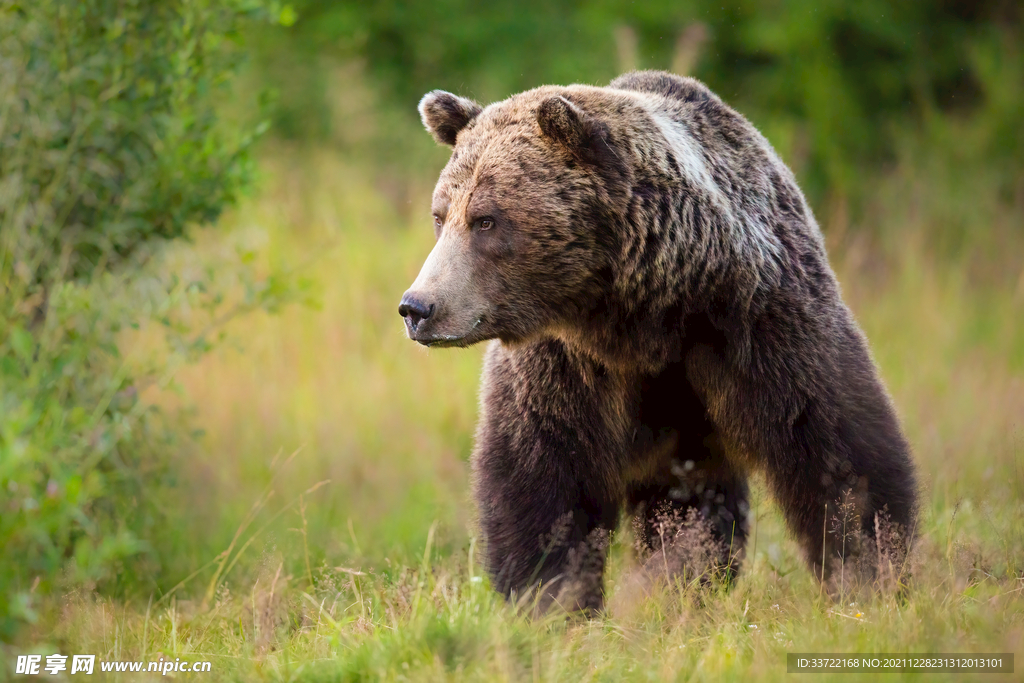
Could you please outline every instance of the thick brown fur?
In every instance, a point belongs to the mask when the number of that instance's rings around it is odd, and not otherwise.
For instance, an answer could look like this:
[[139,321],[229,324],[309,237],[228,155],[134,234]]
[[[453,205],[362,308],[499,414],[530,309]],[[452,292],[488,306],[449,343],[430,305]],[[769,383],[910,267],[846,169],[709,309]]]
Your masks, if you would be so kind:
[[725,567],[738,568],[747,531],[747,474],[762,471],[815,576],[824,579],[844,548],[823,531],[839,500],[856,499],[863,532],[872,536],[877,512],[908,532],[914,524],[916,489],[909,449],[862,335],[840,295],[816,222],[791,173],[752,125],[696,80],[659,72],[634,72],[614,80],[609,87],[540,87],[482,109],[468,100],[434,90],[420,104],[424,122],[438,140],[455,148],[435,190],[433,210],[438,243],[402,305],[411,337],[427,345],[461,346],[492,339],[486,355],[473,466],[480,524],[494,586],[508,596],[537,591],[543,606],[554,600],[569,608],[599,609],[605,542],[624,506],[650,534],[656,514],[697,512],[716,533]]

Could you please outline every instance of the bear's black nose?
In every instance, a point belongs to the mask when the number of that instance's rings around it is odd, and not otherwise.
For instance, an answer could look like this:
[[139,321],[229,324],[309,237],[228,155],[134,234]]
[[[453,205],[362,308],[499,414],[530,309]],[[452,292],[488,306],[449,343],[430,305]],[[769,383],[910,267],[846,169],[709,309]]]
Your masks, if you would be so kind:
[[435,307],[433,303],[428,305],[408,293],[403,298],[399,307],[399,314],[405,318],[412,329],[414,330],[422,320],[428,319],[433,314]]

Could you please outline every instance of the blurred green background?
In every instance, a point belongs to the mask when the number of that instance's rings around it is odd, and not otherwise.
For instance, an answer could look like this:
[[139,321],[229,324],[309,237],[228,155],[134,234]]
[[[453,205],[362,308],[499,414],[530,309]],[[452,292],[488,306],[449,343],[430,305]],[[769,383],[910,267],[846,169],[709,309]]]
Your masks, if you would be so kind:
[[[1024,292],[1024,10],[1014,1],[822,2],[375,2],[0,0],[0,630],[0,655],[75,648],[128,659],[206,653],[233,679],[290,679],[325,659],[324,678],[647,679],[785,676],[775,661],[786,651],[894,650],[1021,651],[1024,556]],[[425,92],[440,87],[486,104],[543,83],[605,83],[631,68],[658,68],[698,77],[758,127],[797,174],[821,225],[847,301],[865,329],[912,443],[923,483],[921,540],[913,561],[918,591],[908,603],[886,595],[838,605],[822,599],[759,484],[754,538],[740,583],[731,591],[663,596],[578,628],[552,621],[530,622],[501,604],[480,581],[468,474],[482,349],[428,352],[406,341],[396,305],[431,247],[429,195],[448,154],[423,131],[414,106]],[[607,587],[610,603],[624,604],[632,559],[628,529],[616,541]]]
[[[890,167],[915,147],[936,146],[998,167],[999,173],[987,179],[1010,197],[1019,178],[1021,95],[1018,3],[1001,1],[857,2],[808,1],[734,2],[559,3],[503,0],[486,4],[446,0],[432,3],[398,2],[361,3],[295,2],[299,19],[284,31],[268,31],[258,45],[259,72],[280,94],[274,118],[276,133],[294,140],[332,140],[342,151],[363,150],[403,167],[411,142],[393,130],[411,122],[411,109],[427,88],[439,87],[488,103],[543,83],[607,83],[619,73],[636,68],[662,68],[698,77],[751,120],[791,163],[816,205],[830,195],[864,196],[864,175]],[[374,91],[373,117],[379,124],[376,136],[337,117],[370,105],[355,92],[346,92],[343,76],[327,68],[331,63],[355,65]],[[955,121],[975,120],[971,138],[960,137]]]

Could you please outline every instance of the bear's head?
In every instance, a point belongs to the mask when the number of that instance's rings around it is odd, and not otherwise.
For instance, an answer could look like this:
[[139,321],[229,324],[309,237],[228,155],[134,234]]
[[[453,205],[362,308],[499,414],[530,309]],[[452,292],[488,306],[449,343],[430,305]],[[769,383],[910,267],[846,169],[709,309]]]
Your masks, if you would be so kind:
[[525,340],[569,326],[595,308],[608,285],[611,260],[616,247],[615,221],[624,177],[627,172],[612,145],[609,125],[589,110],[585,92],[549,87],[526,92],[483,109],[470,100],[439,90],[427,94],[418,105],[424,125],[438,142],[454,148],[450,159],[441,174],[433,195],[432,212],[436,244],[399,306],[410,338],[427,346],[465,346],[496,337],[507,342]]

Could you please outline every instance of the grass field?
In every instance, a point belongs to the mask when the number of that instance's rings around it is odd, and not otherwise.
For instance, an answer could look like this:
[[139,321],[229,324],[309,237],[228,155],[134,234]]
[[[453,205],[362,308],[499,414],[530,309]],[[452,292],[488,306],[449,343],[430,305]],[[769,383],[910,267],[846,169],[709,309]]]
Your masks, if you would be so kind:
[[[170,265],[184,272],[207,263],[230,263],[238,244],[257,250],[261,269],[283,264],[315,279],[320,308],[290,307],[275,317],[256,312],[227,324],[228,343],[178,374],[182,395],[152,391],[146,397],[170,410],[189,406],[205,434],[180,453],[181,478],[166,503],[173,525],[154,544],[166,559],[164,574],[154,577],[151,599],[99,599],[81,592],[69,595],[32,632],[37,652],[94,653],[107,660],[208,660],[216,680],[784,680],[786,652],[1013,652],[1024,655],[1024,284],[1019,242],[1005,242],[996,266],[979,251],[954,260],[934,258],[927,235],[941,228],[941,212],[884,209],[912,201],[898,186],[870,213],[892,248],[860,236],[839,208],[818,210],[846,298],[866,331],[914,448],[922,486],[922,526],[911,560],[913,583],[906,601],[885,594],[827,598],[801,561],[770,500],[756,487],[756,518],[742,576],[729,591],[678,585],[649,596],[624,596],[635,565],[627,523],[615,538],[606,586],[610,614],[588,621],[526,618],[494,595],[478,566],[468,475],[482,349],[429,351],[407,341],[395,307],[433,242],[428,216],[430,171],[397,202],[374,176],[329,154],[267,150],[262,191],[171,257]],[[1020,207],[1001,220],[1019,220]],[[926,679],[960,680],[947,673]],[[978,675],[980,681],[1014,676]],[[130,343],[148,344],[145,333]]]

